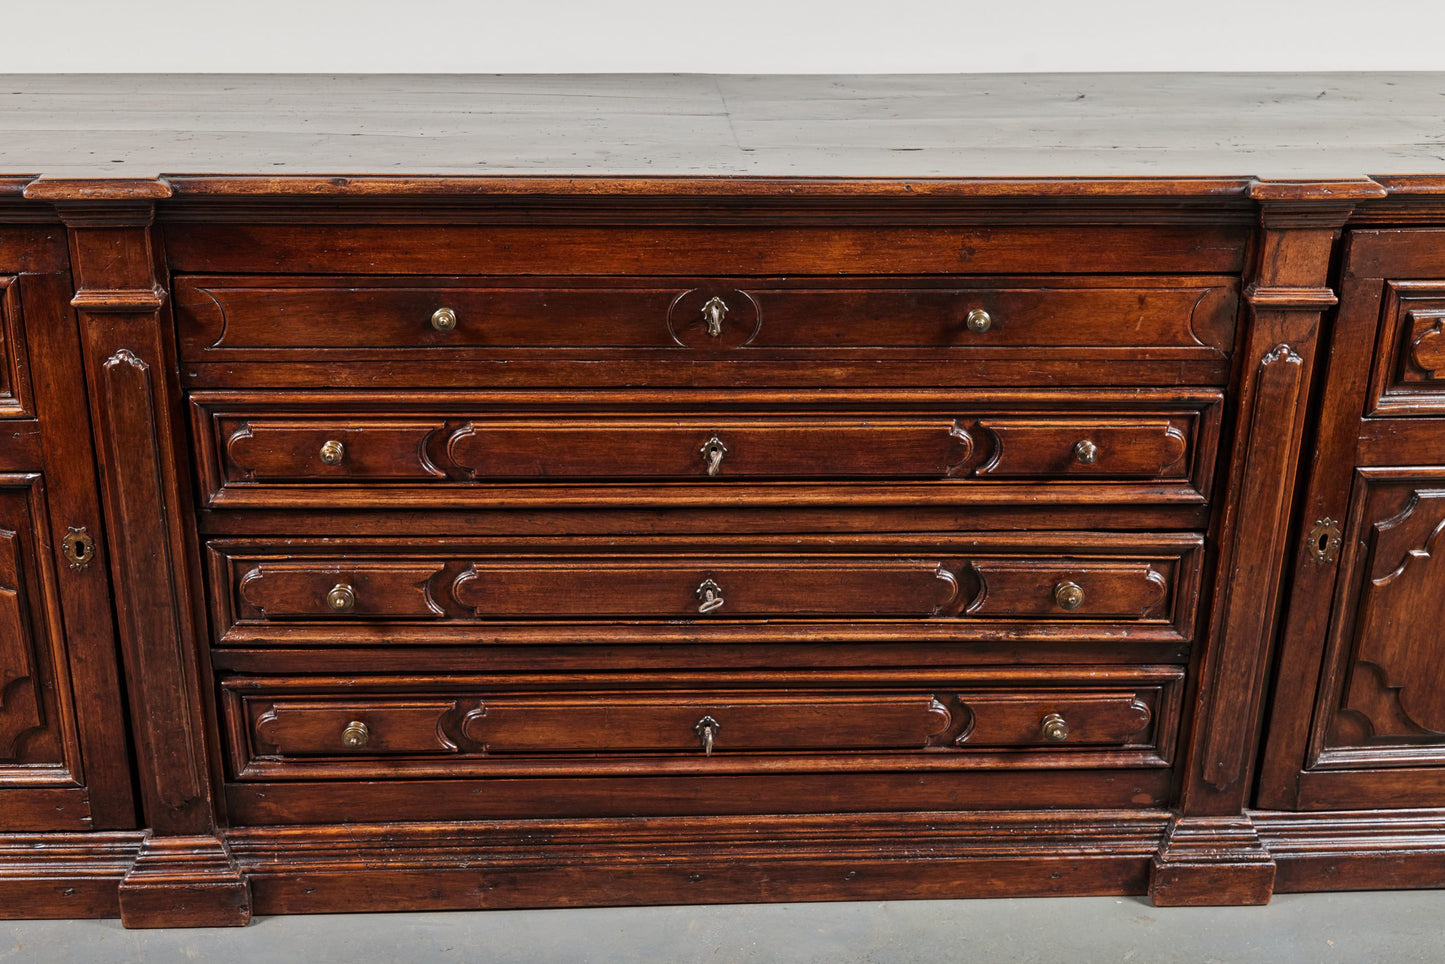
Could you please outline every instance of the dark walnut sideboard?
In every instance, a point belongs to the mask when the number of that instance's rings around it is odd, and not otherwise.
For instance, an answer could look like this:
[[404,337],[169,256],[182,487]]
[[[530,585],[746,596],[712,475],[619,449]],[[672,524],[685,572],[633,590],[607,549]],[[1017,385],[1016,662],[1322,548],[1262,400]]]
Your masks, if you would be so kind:
[[1157,904],[1264,903],[1274,891],[1445,886],[1445,74],[861,77],[7,77],[0,97],[0,916],[120,916],[129,927],[245,923],[253,913],[1006,895],[1148,894]]

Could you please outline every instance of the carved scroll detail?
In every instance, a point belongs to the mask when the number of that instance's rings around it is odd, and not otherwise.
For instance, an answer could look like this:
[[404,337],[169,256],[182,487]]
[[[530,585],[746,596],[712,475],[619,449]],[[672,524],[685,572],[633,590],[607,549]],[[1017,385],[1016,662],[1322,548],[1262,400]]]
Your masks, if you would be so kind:
[[945,474],[951,477],[958,473],[962,468],[972,461],[975,445],[972,435],[956,419],[952,424],[949,434],[952,438],[958,440],[959,454],[956,460],[947,464]]

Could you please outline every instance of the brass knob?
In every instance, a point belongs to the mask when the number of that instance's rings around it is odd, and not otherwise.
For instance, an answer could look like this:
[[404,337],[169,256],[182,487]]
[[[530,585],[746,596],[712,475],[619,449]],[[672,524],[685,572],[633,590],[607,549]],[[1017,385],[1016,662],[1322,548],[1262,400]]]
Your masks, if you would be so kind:
[[1067,740],[1070,731],[1067,722],[1061,714],[1054,712],[1046,715],[1042,720],[1041,731],[1044,738],[1051,742],[1063,742]]
[[980,333],[988,331],[992,324],[992,318],[988,312],[980,308],[971,309],[966,318],[965,324],[969,331]]
[[1057,584],[1054,590],[1054,598],[1057,605],[1062,609],[1070,611],[1079,609],[1085,600],[1085,593],[1082,587],[1070,580]]
[[455,329],[457,322],[457,316],[453,309],[446,307],[440,307],[431,315],[430,322],[431,326],[438,332],[449,332]]
[[1073,452],[1074,456],[1079,463],[1086,464],[1092,464],[1096,462],[1098,457],[1098,448],[1096,444],[1090,440],[1085,439],[1076,442],[1073,448]]
[[714,296],[703,305],[702,312],[706,322],[708,335],[715,338],[721,336],[723,322],[729,310],[726,304],[720,297]]
[[337,440],[328,440],[320,447],[319,456],[322,462],[327,465],[338,465],[343,461],[345,453],[345,447],[343,443]]
[[354,589],[349,584],[341,583],[334,586],[327,594],[326,600],[330,609],[336,612],[349,612],[354,608],[356,601],[356,595]]
[[354,749],[364,747],[369,743],[370,737],[369,729],[365,723],[360,721],[350,721],[342,732],[342,742],[344,746]]

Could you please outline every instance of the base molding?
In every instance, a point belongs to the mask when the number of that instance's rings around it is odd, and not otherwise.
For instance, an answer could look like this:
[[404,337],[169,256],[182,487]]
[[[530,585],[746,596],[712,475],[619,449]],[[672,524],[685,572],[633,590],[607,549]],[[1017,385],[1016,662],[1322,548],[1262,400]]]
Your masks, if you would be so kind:
[[1016,813],[942,813],[767,817],[628,818],[578,821],[515,821],[457,824],[360,825],[236,830],[228,836],[235,858],[250,880],[257,913],[537,907],[1144,893],[1149,863],[1169,819],[1162,813],[1093,812],[1021,815]]
[[1367,811],[1311,813],[1253,812],[1251,816],[1261,839],[1278,864],[1277,891],[1284,892],[1336,891],[1374,889],[1417,889],[1445,887],[1445,809],[1424,809],[1405,811]]
[[248,884],[223,841],[211,836],[147,836],[131,868],[119,886],[119,907],[122,923],[129,928],[220,926],[244,926],[252,918]]
[[1268,903],[1273,892],[1276,869],[1275,863],[1248,817],[1179,817],[1172,822],[1163,846],[1153,859],[1149,895],[1155,906],[1259,905]]
[[78,832],[74,833],[0,834],[0,919],[81,918],[119,917],[118,888],[138,855],[145,834],[139,832]]
[[260,914],[828,900],[1149,894],[1157,905],[1265,903],[1273,892],[1445,887],[1445,810],[1315,813],[1252,812],[1239,818],[1172,818],[1165,812],[949,813],[610,819],[243,828],[215,837],[153,837],[140,832],[0,834],[0,919],[121,917],[127,927],[239,925]]

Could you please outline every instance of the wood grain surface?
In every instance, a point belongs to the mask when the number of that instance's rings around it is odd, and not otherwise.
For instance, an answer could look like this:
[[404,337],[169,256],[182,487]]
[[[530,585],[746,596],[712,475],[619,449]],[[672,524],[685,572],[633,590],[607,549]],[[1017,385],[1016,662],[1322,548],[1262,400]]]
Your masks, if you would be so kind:
[[[175,193],[237,192],[365,193],[369,184],[343,180],[350,176],[470,178],[806,178],[812,185],[755,184],[743,190],[912,193],[951,189],[945,185],[819,184],[819,179],[1161,178],[1095,185],[1090,189],[1122,194],[1239,192],[1250,178],[1351,178],[1369,175],[1445,175],[1445,119],[1439,109],[1445,74],[1220,74],[1070,74],[861,76],[563,75],[545,76],[0,75],[0,172],[61,178],[149,179],[161,175],[207,175],[173,183]],[[557,185],[559,194],[601,189],[686,194],[700,185]],[[465,189],[535,191],[536,185],[482,183]],[[313,176],[284,186],[278,178]]]

